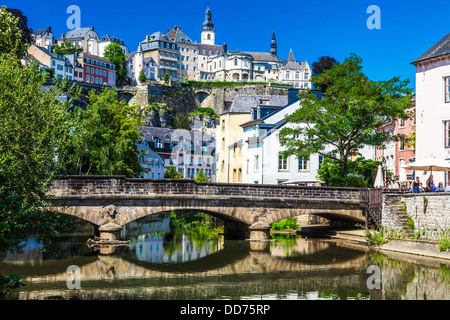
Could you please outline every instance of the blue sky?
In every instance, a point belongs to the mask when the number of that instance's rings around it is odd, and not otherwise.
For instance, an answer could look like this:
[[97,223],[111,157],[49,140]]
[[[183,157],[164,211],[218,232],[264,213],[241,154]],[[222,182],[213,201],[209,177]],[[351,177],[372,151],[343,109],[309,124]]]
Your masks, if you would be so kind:
[[[272,32],[275,28],[278,46],[278,55],[280,59],[287,58],[290,48],[297,60],[306,60],[311,64],[321,56],[330,56],[342,62],[351,53],[355,53],[363,59],[364,73],[373,80],[387,80],[397,76],[411,81],[410,87],[415,88],[415,68],[409,64],[421,55],[450,31],[450,0],[429,0],[425,2],[416,0],[380,0],[302,1],[298,0],[256,1],[230,0],[226,1],[210,0],[209,3],[216,32],[216,44],[228,43],[228,50],[254,51],[269,52]],[[182,29],[192,40],[200,42],[200,33],[208,1],[201,0],[189,1],[174,0],[170,1],[116,1],[72,0],[66,1],[4,0],[0,2],[8,7],[21,9],[28,18],[30,28],[37,29],[51,26],[56,37],[68,31],[66,22],[70,15],[65,12],[69,5],[78,5],[81,10],[81,27],[94,26],[100,37],[108,34],[123,39],[132,51],[136,50],[138,43],[144,39],[146,35],[158,31],[165,33],[176,25],[180,25]],[[371,15],[365,11],[371,4],[380,7],[381,29],[369,30],[366,23]]]

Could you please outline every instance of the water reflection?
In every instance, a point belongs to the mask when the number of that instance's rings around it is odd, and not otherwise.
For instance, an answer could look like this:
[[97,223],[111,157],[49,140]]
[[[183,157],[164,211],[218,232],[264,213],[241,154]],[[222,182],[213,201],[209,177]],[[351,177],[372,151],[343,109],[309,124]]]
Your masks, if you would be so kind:
[[[41,248],[38,243],[30,243],[23,255],[7,256],[0,264],[0,271],[5,274],[15,273],[23,276],[27,285],[13,292],[13,299],[44,299],[57,296],[66,299],[149,299],[164,300],[174,299],[183,300],[206,299],[315,299],[450,299],[450,265],[434,262],[413,262],[370,252],[366,248],[343,241],[335,241],[316,239],[306,239],[296,236],[275,236],[267,252],[252,252],[249,241],[227,241],[221,236],[198,239],[186,233],[176,234],[171,233],[174,226],[169,223],[169,230],[165,229],[168,223],[163,219],[158,222],[163,231],[156,230],[154,226],[135,225],[127,235],[132,240],[130,246],[116,248],[113,254],[106,255],[87,246],[83,241],[62,243],[63,249],[61,258],[44,260],[38,252]],[[66,283],[68,276],[66,270],[69,265],[80,266],[81,290],[68,290]],[[380,290],[367,288],[367,267],[374,264],[380,267],[382,286]],[[150,232],[139,235],[144,229]]]

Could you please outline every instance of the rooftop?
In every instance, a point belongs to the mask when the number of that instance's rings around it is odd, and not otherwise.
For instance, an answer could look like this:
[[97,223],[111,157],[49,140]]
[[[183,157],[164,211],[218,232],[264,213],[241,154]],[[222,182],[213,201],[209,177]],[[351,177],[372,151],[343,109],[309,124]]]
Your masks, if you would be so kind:
[[413,62],[410,64],[416,64],[423,61],[442,56],[449,54],[450,54],[450,33],[449,33],[445,36],[421,56]]

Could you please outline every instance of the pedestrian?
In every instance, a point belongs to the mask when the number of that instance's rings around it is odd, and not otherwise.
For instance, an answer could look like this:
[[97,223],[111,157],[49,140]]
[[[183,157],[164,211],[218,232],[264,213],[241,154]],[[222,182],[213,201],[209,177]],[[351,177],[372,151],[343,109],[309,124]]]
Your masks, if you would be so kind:
[[420,178],[418,177],[417,176],[412,185],[413,192],[415,193],[419,193],[420,183],[421,185],[420,180]]
[[439,181],[438,186],[436,191],[440,192],[444,192],[445,190],[443,186],[443,184],[444,183],[440,182]]
[[434,184],[433,175],[430,175],[426,182],[426,184],[425,191],[430,192],[436,191],[434,190],[436,189]]

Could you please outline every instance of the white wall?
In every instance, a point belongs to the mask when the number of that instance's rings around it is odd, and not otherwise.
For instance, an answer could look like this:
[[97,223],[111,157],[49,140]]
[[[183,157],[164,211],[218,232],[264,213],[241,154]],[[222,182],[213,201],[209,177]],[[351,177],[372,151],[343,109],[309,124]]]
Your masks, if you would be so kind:
[[[443,121],[450,120],[450,103],[445,103],[444,92],[444,76],[450,76],[450,56],[446,60],[442,60],[425,65],[419,64],[416,69],[416,161],[424,158],[433,156],[437,158],[444,159],[450,158],[450,149],[446,149],[444,143],[444,125]],[[444,182],[444,174],[441,172],[433,172],[435,183],[440,182]],[[416,176],[420,177],[422,181],[426,181],[429,172],[425,175],[421,172],[416,171]]]

